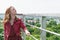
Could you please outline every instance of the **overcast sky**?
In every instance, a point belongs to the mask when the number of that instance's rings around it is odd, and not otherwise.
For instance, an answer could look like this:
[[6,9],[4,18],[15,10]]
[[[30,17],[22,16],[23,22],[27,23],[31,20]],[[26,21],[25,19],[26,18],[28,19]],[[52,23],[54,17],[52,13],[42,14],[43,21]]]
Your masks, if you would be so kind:
[[34,13],[48,13],[48,14],[52,13],[50,14],[54,13],[58,13],[59,15],[60,11],[60,0],[0,0],[0,13],[4,13],[7,7],[8,8],[10,6],[14,6],[16,8],[17,12],[18,13],[22,13],[24,14],[31,13],[29,14]]

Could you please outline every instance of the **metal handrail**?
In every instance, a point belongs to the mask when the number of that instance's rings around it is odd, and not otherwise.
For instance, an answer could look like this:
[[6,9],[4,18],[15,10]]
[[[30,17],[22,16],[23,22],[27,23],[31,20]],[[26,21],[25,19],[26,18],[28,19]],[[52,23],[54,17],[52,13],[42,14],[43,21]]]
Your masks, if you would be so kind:
[[60,34],[58,34],[58,33],[47,30],[40,27],[39,27],[26,23],[27,24],[31,26],[35,26],[34,27],[39,29],[50,33],[55,35],[60,36]]

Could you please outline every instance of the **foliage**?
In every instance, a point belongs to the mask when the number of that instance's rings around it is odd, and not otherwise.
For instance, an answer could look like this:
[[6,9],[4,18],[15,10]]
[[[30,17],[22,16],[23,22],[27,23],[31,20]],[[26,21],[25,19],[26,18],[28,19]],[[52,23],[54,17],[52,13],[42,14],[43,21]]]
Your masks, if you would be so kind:
[[[46,24],[47,28],[46,26],[46,29],[49,30],[53,32],[60,33],[60,23],[57,24],[57,21],[53,19],[49,19]],[[36,28],[32,27],[28,25],[27,26],[26,24],[27,28],[31,34],[32,35],[39,40],[40,40],[40,30]],[[60,37],[49,33],[47,31],[46,33],[46,40],[60,40]],[[36,26],[39,27],[42,25],[39,23],[39,19],[36,23],[29,23]],[[3,27],[1,26],[3,26],[1,22],[0,24],[0,33],[1,35],[3,31]],[[33,38],[29,36],[30,37],[26,36],[26,40],[35,40]],[[4,37],[0,36],[0,40],[3,40],[3,38]],[[33,17],[31,20],[34,19]]]

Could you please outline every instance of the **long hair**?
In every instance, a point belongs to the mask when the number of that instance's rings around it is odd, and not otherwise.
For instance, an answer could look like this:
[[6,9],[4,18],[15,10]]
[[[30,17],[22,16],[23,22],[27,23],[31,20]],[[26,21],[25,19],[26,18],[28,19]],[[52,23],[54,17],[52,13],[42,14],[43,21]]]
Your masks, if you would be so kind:
[[[10,7],[6,10],[5,15],[5,16],[3,20],[3,24],[11,20],[11,10],[10,12],[11,7]],[[17,17],[15,15],[15,20],[17,20]]]

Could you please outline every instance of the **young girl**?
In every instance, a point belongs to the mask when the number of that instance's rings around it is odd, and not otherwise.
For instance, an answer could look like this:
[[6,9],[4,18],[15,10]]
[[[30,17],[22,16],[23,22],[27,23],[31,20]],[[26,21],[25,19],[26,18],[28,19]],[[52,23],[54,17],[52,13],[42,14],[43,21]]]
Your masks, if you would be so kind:
[[22,28],[26,34],[26,35],[30,35],[30,32],[29,32],[24,24],[21,19],[16,17],[16,11],[14,7],[12,6],[10,7],[6,10],[5,15],[3,22],[4,26],[4,40],[22,40],[21,36],[19,35],[21,35],[21,31],[20,28]]

